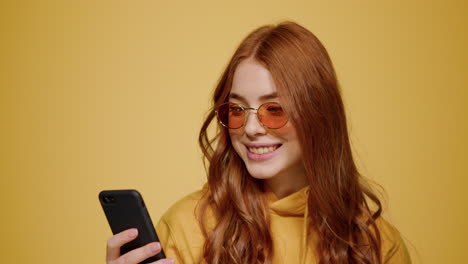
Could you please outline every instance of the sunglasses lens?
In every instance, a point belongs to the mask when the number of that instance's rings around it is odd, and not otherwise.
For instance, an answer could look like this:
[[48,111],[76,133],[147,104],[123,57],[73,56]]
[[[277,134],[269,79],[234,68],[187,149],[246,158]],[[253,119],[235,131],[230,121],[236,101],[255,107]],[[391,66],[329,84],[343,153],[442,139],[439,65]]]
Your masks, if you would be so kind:
[[258,110],[258,115],[260,120],[266,127],[271,128],[280,128],[284,126],[287,122],[288,121],[288,117],[284,111],[281,105],[277,103],[266,103],[261,106]]
[[217,117],[220,122],[225,126],[232,129],[236,129],[241,127],[244,125],[245,117],[245,113],[244,111],[239,105],[230,103],[226,103],[218,107],[217,112]]

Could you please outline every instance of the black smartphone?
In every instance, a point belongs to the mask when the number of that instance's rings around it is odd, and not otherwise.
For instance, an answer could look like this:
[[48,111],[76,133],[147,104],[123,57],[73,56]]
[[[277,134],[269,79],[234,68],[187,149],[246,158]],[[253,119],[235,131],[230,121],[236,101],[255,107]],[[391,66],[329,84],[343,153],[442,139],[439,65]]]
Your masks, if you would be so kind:
[[[135,190],[108,190],[99,192],[99,199],[110,226],[114,235],[130,228],[138,228],[138,235],[136,239],[122,246],[120,251],[122,255],[132,250],[143,246],[151,242],[159,241],[159,240],[148,212],[143,199],[139,192]],[[141,264],[153,262],[166,257],[162,249],[161,252],[154,256],[147,259],[139,264]]]

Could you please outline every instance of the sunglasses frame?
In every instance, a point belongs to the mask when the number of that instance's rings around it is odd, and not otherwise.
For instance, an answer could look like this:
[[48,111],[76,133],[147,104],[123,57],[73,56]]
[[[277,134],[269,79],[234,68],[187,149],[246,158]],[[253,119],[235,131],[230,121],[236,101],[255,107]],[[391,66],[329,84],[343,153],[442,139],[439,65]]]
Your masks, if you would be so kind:
[[[230,129],[238,129],[244,127],[247,121],[248,116],[250,113],[249,109],[250,110],[254,110],[258,121],[263,127],[270,129],[278,129],[283,127],[289,122],[289,118],[287,115],[287,119],[283,125],[279,127],[275,128],[271,128],[266,125],[261,121],[258,113],[258,109],[267,104],[276,104],[282,107],[281,103],[275,102],[266,102],[262,104],[257,108],[248,107],[244,107],[243,105],[237,103],[227,102],[216,107],[215,112],[216,117],[218,121],[222,126],[227,128]],[[238,128],[230,128],[221,122],[221,121],[218,114],[218,110],[221,106],[231,104],[239,106],[243,111],[245,115],[243,125]]]

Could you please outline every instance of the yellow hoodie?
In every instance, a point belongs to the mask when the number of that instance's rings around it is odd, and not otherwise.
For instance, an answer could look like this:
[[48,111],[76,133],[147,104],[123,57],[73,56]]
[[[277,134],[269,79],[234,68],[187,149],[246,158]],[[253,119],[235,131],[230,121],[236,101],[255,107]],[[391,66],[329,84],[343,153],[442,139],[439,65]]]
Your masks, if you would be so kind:
[[[290,263],[294,264],[317,263],[313,251],[315,241],[306,241],[305,235],[307,230],[305,220],[308,214],[307,205],[307,187],[279,200],[272,191],[267,194],[269,202],[271,218],[271,229],[274,249],[273,264]],[[156,229],[166,256],[175,259],[175,263],[184,264],[198,263],[203,250],[204,240],[196,215],[196,211],[204,194],[208,189],[204,188],[187,196],[176,203],[161,217]],[[377,222],[382,234],[382,252],[384,263],[389,264],[404,264],[411,263],[408,252],[397,230],[381,218]],[[214,218],[212,213],[208,212],[210,226],[214,226]]]

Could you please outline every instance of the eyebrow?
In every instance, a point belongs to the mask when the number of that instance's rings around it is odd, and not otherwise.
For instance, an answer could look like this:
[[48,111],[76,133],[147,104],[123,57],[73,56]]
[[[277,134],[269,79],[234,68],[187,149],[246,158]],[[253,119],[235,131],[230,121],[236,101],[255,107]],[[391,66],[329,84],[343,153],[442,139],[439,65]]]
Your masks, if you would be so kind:
[[[266,100],[271,99],[278,98],[278,96],[277,92],[274,92],[272,93],[260,96],[259,99],[262,100]],[[230,93],[229,96],[230,99],[237,99],[246,102],[245,98],[242,96],[238,94],[234,93]]]

